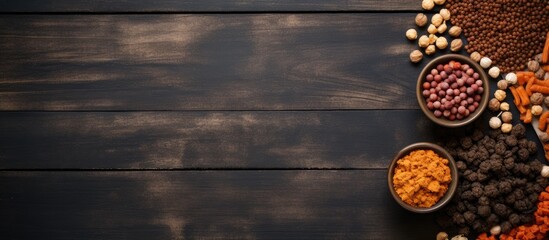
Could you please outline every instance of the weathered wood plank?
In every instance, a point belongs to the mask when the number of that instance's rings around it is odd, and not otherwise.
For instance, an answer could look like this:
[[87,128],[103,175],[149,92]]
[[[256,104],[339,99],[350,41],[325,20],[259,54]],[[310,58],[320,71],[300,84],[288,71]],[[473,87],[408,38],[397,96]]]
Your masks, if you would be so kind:
[[406,10],[421,10],[421,2],[416,0],[387,0],[383,1],[369,0],[346,1],[324,0],[248,0],[228,1],[206,0],[185,0],[181,1],[165,0],[148,1],[136,0],[132,1],[112,0],[104,0],[100,2],[87,0],[46,0],[42,1],[30,0],[22,0],[16,1],[4,0],[0,0],[0,12],[9,12],[199,12],[203,11],[212,12],[243,11],[383,11]]
[[70,168],[86,169],[105,168],[135,169],[206,168],[385,168],[400,148],[417,141],[432,141],[436,127],[418,110],[370,111],[316,111],[234,112],[99,112],[95,113],[71,112],[48,112],[44,113],[4,112],[0,114],[0,169],[47,169]]
[[0,172],[0,234],[7,239],[238,239],[433,239],[438,230],[432,215],[409,213],[394,202],[387,188],[385,170],[369,170],[365,171],[237,171],[101,172]]
[[408,62],[408,53],[417,47],[404,38],[404,31],[413,26],[413,13],[380,14],[381,13],[363,14],[314,14],[154,15],[0,15],[0,110],[275,110],[298,109],[418,109],[414,95],[415,79],[421,68]]

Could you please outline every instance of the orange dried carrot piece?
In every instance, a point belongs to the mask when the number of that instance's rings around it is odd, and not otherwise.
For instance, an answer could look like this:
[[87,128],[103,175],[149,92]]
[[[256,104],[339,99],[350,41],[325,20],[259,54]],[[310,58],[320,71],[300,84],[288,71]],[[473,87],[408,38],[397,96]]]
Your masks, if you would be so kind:
[[520,98],[521,104],[523,106],[528,106],[530,103],[529,97],[527,93],[523,86],[518,86],[516,89],[517,92]]
[[513,100],[514,104],[518,107],[520,104],[520,98],[517,92],[515,87],[514,86],[510,86],[509,88],[511,92],[511,93],[513,96]]
[[535,84],[531,86],[530,90],[533,92],[538,92],[544,94],[549,94],[549,88],[548,86],[544,86]]
[[530,108],[529,107],[526,111],[525,117],[523,122],[528,124],[532,122],[532,113]]
[[534,84],[544,86],[549,87],[549,81],[537,79],[535,79],[534,82]]
[[529,97],[530,96],[532,95],[532,92],[530,88],[531,88],[534,83],[535,77],[530,77],[528,81],[527,82],[525,89],[525,90]]
[[546,72],[548,72],[549,70],[549,65],[543,65],[541,68]]
[[521,114],[521,115],[525,115],[526,111],[526,109],[523,105],[519,104],[521,105],[517,105],[517,108]]
[[533,72],[523,71],[518,71],[520,72],[516,72],[517,77],[517,81],[519,85],[524,85],[529,78],[534,76],[534,74]]
[[545,131],[547,126],[547,118],[549,118],[549,111],[546,111],[542,113],[539,118],[538,127],[541,131]]
[[543,146],[544,150],[549,151],[549,144],[544,144]]

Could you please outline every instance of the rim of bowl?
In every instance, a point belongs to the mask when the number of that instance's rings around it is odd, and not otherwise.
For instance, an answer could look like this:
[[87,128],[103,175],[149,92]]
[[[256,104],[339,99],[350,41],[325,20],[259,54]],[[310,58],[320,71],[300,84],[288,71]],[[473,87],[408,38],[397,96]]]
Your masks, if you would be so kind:
[[[459,178],[456,164],[452,156],[445,149],[438,145],[433,143],[425,142],[419,142],[407,146],[398,152],[391,162],[388,171],[388,186],[393,197],[399,205],[408,210],[417,213],[428,213],[436,211],[442,208],[449,203],[455,194],[457,189]],[[416,207],[409,205],[402,200],[398,195],[394,189],[392,180],[394,173],[395,166],[397,161],[414,150],[418,150],[421,149],[427,149],[432,150],[440,156],[449,160],[449,164],[452,180],[449,185],[448,189],[442,198],[440,198],[438,202],[432,206],[427,208]]]
[[[483,68],[478,64],[467,57],[459,54],[447,54],[438,57],[432,60],[423,68],[418,77],[416,87],[416,97],[419,105],[424,114],[431,120],[439,125],[447,127],[458,127],[466,125],[474,121],[482,115],[488,104],[489,98],[489,79]],[[484,91],[482,94],[482,98],[478,109],[471,115],[464,119],[451,121],[445,118],[439,118],[435,117],[433,112],[427,108],[425,100],[422,94],[422,86],[423,80],[426,76],[428,71],[436,67],[440,63],[445,63],[452,60],[456,60],[469,65],[480,75],[480,78],[483,82]]]

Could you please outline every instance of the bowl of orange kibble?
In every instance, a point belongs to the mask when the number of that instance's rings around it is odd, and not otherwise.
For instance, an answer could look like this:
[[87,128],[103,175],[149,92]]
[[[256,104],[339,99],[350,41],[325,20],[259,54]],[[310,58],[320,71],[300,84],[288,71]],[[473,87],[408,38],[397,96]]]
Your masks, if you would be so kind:
[[419,142],[408,146],[399,151],[391,162],[388,171],[388,186],[393,197],[399,205],[410,211],[418,213],[429,213],[440,209],[448,203],[449,203],[456,191],[458,183],[458,174],[455,162],[451,155],[444,149],[438,145],[426,142]]

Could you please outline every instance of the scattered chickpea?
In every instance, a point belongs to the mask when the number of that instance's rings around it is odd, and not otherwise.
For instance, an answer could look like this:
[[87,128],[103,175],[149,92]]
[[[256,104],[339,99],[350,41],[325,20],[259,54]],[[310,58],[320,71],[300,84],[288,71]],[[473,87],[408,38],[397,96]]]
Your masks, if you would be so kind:
[[422,8],[426,10],[430,10],[434,8],[434,4],[435,5],[433,0],[423,0],[422,3]]
[[452,236],[451,240],[468,240],[468,238],[462,235],[457,235],[453,237]]
[[439,34],[443,34],[447,29],[447,26],[445,22],[443,22],[439,27],[438,25],[437,31]]
[[487,57],[483,57],[480,59],[480,63],[481,67],[485,68],[485,69],[491,66],[492,62],[493,61],[489,58]]
[[501,232],[501,227],[498,225],[495,226],[490,229],[490,233],[493,235],[499,235]]
[[434,0],[434,3],[438,5],[440,5],[444,4],[446,0]]
[[502,101],[506,98],[506,92],[502,90],[499,90],[499,89],[495,91],[494,96],[497,100]]
[[415,50],[411,52],[409,57],[411,62],[416,63],[422,60],[423,54],[422,52],[418,50]]
[[445,232],[439,232],[436,236],[436,240],[448,240],[448,234]]
[[427,32],[431,34],[436,34],[438,31],[437,27],[435,25],[431,24],[430,24],[427,29]]
[[425,54],[427,55],[431,55],[435,53],[436,49],[434,45],[429,45],[425,50]]
[[427,48],[425,47],[429,46],[429,37],[425,35],[423,35],[419,38],[418,43],[419,47],[423,48]]
[[452,39],[451,46],[451,50],[452,52],[456,52],[460,51],[463,45],[463,43],[461,39],[454,39],[453,41]]
[[448,43],[445,37],[438,37],[436,41],[436,44],[437,48],[441,49],[445,49],[448,45]]
[[497,67],[493,67],[489,69],[488,73],[492,78],[496,78],[499,77],[500,73],[500,69]]
[[429,37],[429,44],[435,44],[436,40],[437,42],[438,37],[434,34],[430,34]]
[[417,14],[415,18],[415,22],[417,26],[422,27],[426,25],[428,21],[428,19],[426,15],[422,13],[418,13],[420,14]]
[[532,115],[537,116],[541,115],[543,111],[543,108],[539,105],[534,105],[531,107],[531,111]]
[[512,129],[512,124],[510,123],[503,123],[501,126],[501,131],[504,133],[509,133]]
[[502,113],[501,118],[504,123],[511,123],[512,119],[512,113],[508,111],[506,111]]
[[505,80],[500,80],[497,82],[497,86],[499,88],[497,89],[506,90],[508,86],[508,82]]
[[500,105],[500,110],[503,111],[509,111],[510,107],[509,103],[505,102],[502,102]]
[[547,178],[549,177],[549,166],[543,166],[541,172],[541,176]]
[[[453,37],[459,37],[462,31],[461,27],[457,26],[452,26],[449,30],[449,35]],[[480,57],[480,55],[478,56]],[[480,58],[478,59],[480,60]],[[478,60],[477,61],[478,63]]]
[[500,104],[501,104],[499,100],[495,98],[492,98],[489,102],[488,106],[489,110],[496,112],[497,111],[500,109]]
[[[478,62],[480,61],[481,57],[480,53],[479,53],[475,51],[476,52],[471,53],[470,57],[473,61]],[[453,27],[450,29],[450,33],[451,32]],[[451,33],[449,34],[452,35]]]
[[450,11],[448,9],[444,8],[440,10],[439,13],[443,18],[443,19],[447,21],[450,20]]
[[406,35],[407,39],[412,40],[418,39],[417,38],[417,31],[414,29],[409,29],[406,31]]
[[510,85],[513,85],[517,83],[517,77],[515,73],[512,72],[505,75],[505,80],[507,80]]
[[502,120],[497,117],[491,117],[489,121],[489,125],[492,129],[496,129],[501,127],[502,125]]
[[443,17],[440,14],[436,13],[438,14],[434,14],[431,19],[431,23],[436,27],[440,26],[441,25],[443,21]]

